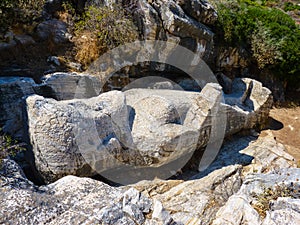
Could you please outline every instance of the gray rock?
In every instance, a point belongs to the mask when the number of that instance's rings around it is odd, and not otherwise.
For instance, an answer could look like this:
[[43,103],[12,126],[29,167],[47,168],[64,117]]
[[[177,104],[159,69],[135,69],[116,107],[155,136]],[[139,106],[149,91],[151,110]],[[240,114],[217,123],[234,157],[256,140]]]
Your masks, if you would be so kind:
[[177,4],[180,5],[187,14],[194,18],[199,22],[210,25],[214,24],[218,18],[216,10],[213,7],[208,1],[204,0],[176,0]]
[[144,39],[147,40],[151,40],[160,39],[166,37],[165,31],[163,30],[163,26],[160,18],[158,13],[151,5],[148,1],[144,0],[140,0],[142,1],[137,1],[137,10],[133,10],[133,14],[134,18],[137,22],[137,25],[139,30],[142,34]]
[[228,94],[232,92],[232,80],[223,74],[223,73],[220,72],[216,74],[215,75],[219,83],[222,87],[225,94]]
[[[205,146],[209,138],[209,126],[211,126],[210,113],[221,92],[214,89],[211,85],[207,85],[201,93],[170,90],[133,89],[125,92],[126,96],[127,104],[131,107],[134,112],[134,120],[132,126],[132,134],[135,147],[141,152],[143,156],[149,158],[145,163],[149,165],[158,164],[164,164],[192,152],[197,148]],[[210,92],[210,98],[207,98],[206,93]],[[214,96],[214,91],[216,91],[216,95]]]
[[25,106],[23,97],[29,95],[34,94],[34,89],[35,83],[32,78],[12,77],[1,77],[0,80],[0,124],[3,125],[3,131],[9,133],[15,137],[24,139],[25,134],[26,132],[24,124],[24,118],[26,114],[22,113],[25,111],[24,108]]
[[[252,137],[243,137],[225,144],[220,151],[220,155],[216,159],[214,163],[206,170],[194,176],[189,180],[184,182],[181,180],[172,180],[166,181],[157,179],[153,181],[142,181],[132,186],[153,199],[158,199],[166,209],[170,211],[171,215],[178,224],[185,224],[189,223],[198,224],[210,224],[214,221],[215,224],[232,224],[228,222],[229,220],[233,224],[261,224],[261,220],[256,210],[252,207],[251,202],[248,197],[241,197],[242,187],[251,184],[251,191],[246,188],[247,196],[255,191],[261,190],[265,187],[271,187],[286,180],[284,176],[291,176],[286,182],[287,185],[291,181],[297,181],[299,170],[286,169],[285,175],[282,175],[279,168],[288,168],[296,166],[281,144],[277,143],[272,137],[267,136],[257,140]],[[284,209],[297,211],[298,204],[298,200],[288,198],[281,202],[279,197],[280,203],[276,204],[271,203],[271,213],[276,210],[280,210]],[[271,175],[269,174],[263,175],[261,174],[253,175],[253,171],[261,173],[272,171]],[[297,190],[299,181],[294,185],[294,189]],[[299,198],[299,191],[294,195]],[[264,179],[269,176],[274,178]]]
[[266,218],[264,220],[262,224],[262,225],[266,225],[287,224],[295,224],[299,223],[300,219],[300,199],[294,199],[285,197],[281,197],[276,200],[271,202],[271,210],[267,212]]
[[71,34],[68,33],[67,29],[67,25],[65,22],[55,19],[50,19],[52,20],[47,20],[41,23],[37,26],[37,31],[36,31],[39,38],[44,41],[47,40],[52,41],[56,44],[61,44],[67,42],[71,38]]
[[262,86],[260,82],[247,78],[238,79],[233,80],[232,89],[232,94],[224,95],[226,106],[225,104],[225,108],[227,116],[227,126],[226,133],[231,134],[235,133],[243,129],[250,129],[258,126],[260,129],[263,128],[267,121],[269,112],[272,106],[273,102],[273,98],[270,90]]
[[159,201],[170,212],[173,219],[179,224],[186,224],[190,223],[195,224],[208,224],[213,220],[218,208],[225,204],[227,200],[230,196],[238,191],[241,185],[241,179],[240,175],[242,166],[236,165],[222,168],[213,172],[207,176],[201,179],[188,181],[182,183],[177,181],[160,181],[156,180],[149,183],[142,181],[134,185],[132,185],[147,196]]
[[[279,186],[289,188],[292,186],[298,189],[300,184],[299,181],[300,169],[292,168],[287,169],[282,169],[266,174],[256,174],[248,175],[240,189],[237,193],[230,197],[227,203],[218,211],[215,219],[212,224],[216,225],[221,224],[266,224],[298,224],[300,214],[299,209],[299,199],[295,199],[285,198],[286,199],[278,198],[273,204],[272,202],[270,211],[267,211],[267,217],[264,219],[260,217],[258,213],[253,207],[256,203],[258,201],[255,196],[263,194],[266,188],[274,189]],[[283,208],[284,205],[287,208]]]
[[[154,204],[152,200],[144,196],[136,190],[132,188],[128,190],[125,188],[115,188],[101,182],[87,178],[80,178],[73,176],[67,176],[50,185],[38,187],[26,179],[22,172],[20,167],[13,161],[9,160],[5,160],[3,167],[0,171],[0,193],[5,193],[0,195],[0,223],[9,224],[54,224],[80,224],[84,223],[99,224],[158,224],[169,224],[171,218],[163,207],[159,207]],[[151,215],[156,211],[155,215],[164,213],[165,217],[157,218]]]
[[234,139],[225,143],[220,150],[218,155],[213,163],[204,171],[192,177],[192,179],[199,179],[213,171],[221,168],[225,166],[234,165],[242,165],[243,169],[242,173],[244,177],[248,174],[256,172],[259,173],[266,173],[271,171],[275,171],[281,168],[291,168],[296,167],[295,160],[292,156],[288,154],[285,147],[281,144],[277,142],[271,132],[262,136],[257,139],[252,136],[247,136]]
[[89,98],[94,97],[99,95],[102,89],[102,85],[97,77],[92,75],[75,73],[68,73],[56,72],[58,73],[48,74],[42,78],[43,85],[49,87],[51,90],[52,97],[58,100],[68,100],[78,98],[76,99]]
[[164,28],[169,32],[174,35],[182,38],[189,37],[202,38],[208,41],[212,41],[214,35],[210,29],[204,25],[198,22],[187,16],[180,6],[172,1],[160,0],[152,4],[159,13],[163,23]]
[[15,35],[14,40],[15,38],[15,41],[23,46],[35,44],[35,42],[33,38],[31,36],[27,35]]
[[[167,35],[171,42],[174,37],[180,40],[188,38],[193,41],[195,41],[196,45],[189,43],[188,46],[191,44],[192,48],[188,48],[200,56],[204,60],[207,62],[211,61],[212,52],[213,44],[213,38],[214,34],[208,27],[188,16],[179,5],[172,1],[163,0],[159,0],[152,3],[152,5],[158,13],[162,21],[163,28],[167,31]],[[174,41],[177,43],[179,41]]]

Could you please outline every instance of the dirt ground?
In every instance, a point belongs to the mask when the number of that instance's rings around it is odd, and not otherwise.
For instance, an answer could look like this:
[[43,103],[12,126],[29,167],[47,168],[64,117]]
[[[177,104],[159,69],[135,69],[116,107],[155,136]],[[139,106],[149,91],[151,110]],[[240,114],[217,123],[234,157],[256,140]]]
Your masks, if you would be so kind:
[[299,167],[300,165],[300,106],[289,108],[273,108],[270,113],[270,123],[268,128],[270,129],[278,142],[283,144],[286,146],[287,150],[296,160]]

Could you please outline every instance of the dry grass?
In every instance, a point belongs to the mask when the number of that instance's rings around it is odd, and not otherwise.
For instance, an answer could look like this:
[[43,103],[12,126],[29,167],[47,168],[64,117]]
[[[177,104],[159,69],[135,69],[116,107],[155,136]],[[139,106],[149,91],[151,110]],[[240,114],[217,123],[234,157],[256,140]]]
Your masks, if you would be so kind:
[[111,7],[102,7],[98,8],[92,6],[86,9],[85,13],[80,20],[75,23],[75,28],[74,32],[75,36],[73,40],[75,47],[76,54],[75,59],[82,64],[84,68],[85,68],[102,54],[109,50],[126,43],[134,41],[138,39],[138,32],[136,26],[134,25],[132,17],[127,12],[121,5],[114,5]]
[[79,62],[85,67],[86,67],[99,57],[101,52],[103,51],[97,39],[93,33],[86,31],[82,33],[82,35],[78,37],[78,36],[73,39],[74,42],[76,47],[76,52],[75,59]]

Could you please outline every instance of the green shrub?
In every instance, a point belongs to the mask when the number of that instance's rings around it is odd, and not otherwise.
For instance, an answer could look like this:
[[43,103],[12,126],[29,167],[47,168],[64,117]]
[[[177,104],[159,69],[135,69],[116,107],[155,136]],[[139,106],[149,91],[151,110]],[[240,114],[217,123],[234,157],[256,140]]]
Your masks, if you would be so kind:
[[75,36],[74,41],[76,48],[76,59],[86,67],[103,53],[110,49],[114,48],[125,43],[134,41],[138,38],[138,34],[136,26],[135,26],[131,17],[121,5],[112,5],[114,6],[96,7],[92,6],[87,8],[81,19],[76,23],[75,30]]
[[21,22],[24,23],[30,23],[40,17],[45,3],[45,0],[18,0],[18,4],[16,9],[18,17],[17,19]]
[[300,10],[300,5],[295,4],[291,2],[285,2],[284,5],[283,10],[287,12],[288,11]]
[[9,29],[11,27],[15,26],[19,24],[30,24],[41,16],[41,14],[45,1],[46,0],[1,0],[0,3],[0,32],[1,34],[5,34]]
[[15,17],[15,13],[14,9],[18,1],[16,0],[4,0],[0,1],[0,31],[1,33],[5,33],[7,31],[9,27],[9,26],[14,22],[10,19]]
[[1,127],[0,129],[0,167],[2,163],[2,160],[8,157],[9,156],[15,156],[17,152],[25,150],[24,146],[26,145],[24,143],[20,143],[12,138],[11,136],[4,133],[3,134]]
[[277,63],[281,60],[282,60],[282,54],[280,50],[280,46],[283,44],[284,40],[282,38],[279,42],[276,38],[272,37],[270,29],[265,27],[260,23],[262,22],[258,22],[257,27],[257,28],[251,36],[250,38],[251,44],[251,48],[253,56],[256,60],[259,68],[263,68],[268,65],[273,65]]
[[299,27],[291,17],[280,10],[275,8],[269,8],[264,6],[268,1],[263,2],[247,0],[231,1],[225,2],[218,4],[219,21],[218,28],[221,32],[221,35],[225,37],[225,42],[230,45],[237,45],[242,46],[252,52],[252,55],[260,68],[268,67],[270,69],[283,80],[285,81],[300,83],[300,65],[299,61],[300,55],[300,31]]

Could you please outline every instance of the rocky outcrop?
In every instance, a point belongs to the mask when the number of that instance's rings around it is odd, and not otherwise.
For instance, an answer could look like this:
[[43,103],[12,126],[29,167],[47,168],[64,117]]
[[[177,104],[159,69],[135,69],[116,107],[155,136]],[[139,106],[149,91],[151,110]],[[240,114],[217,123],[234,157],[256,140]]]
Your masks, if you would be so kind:
[[194,179],[198,179],[208,174],[213,171],[221,168],[225,166],[236,165],[243,165],[242,175],[245,176],[250,173],[266,173],[271,171],[275,171],[281,168],[291,168],[296,167],[296,163],[294,158],[288,154],[286,148],[281,144],[277,142],[271,132],[267,132],[264,136],[260,136],[259,138],[252,136],[239,137],[225,143],[223,147],[220,150],[218,155],[213,163],[205,170],[198,174],[192,177]]
[[129,189],[112,187],[101,182],[87,178],[80,178],[72,176],[67,176],[50,185],[38,187],[26,179],[20,167],[13,161],[6,159],[0,173],[0,224],[54,224],[79,224],[83,223],[100,224],[150,224],[172,224],[172,219],[169,214],[158,201],[154,201],[144,196],[133,188]]
[[144,181],[131,185],[116,188],[92,179],[67,176],[49,185],[39,187],[27,180],[19,166],[12,160],[4,160],[0,172],[0,194],[0,211],[0,223],[27,224],[79,224],[83,223],[124,224],[244,224],[296,224],[299,220],[299,210],[300,199],[299,184],[300,169],[294,168],[293,158],[285,152],[283,145],[277,143],[272,136],[264,136],[257,140],[253,137],[244,137],[227,142],[221,150],[220,155],[208,169],[192,177],[189,181],[177,180],[163,180],[157,179],[149,181]]
[[213,6],[207,1],[199,0],[190,0],[186,1],[182,0],[176,0],[176,3],[180,6],[182,7],[185,12],[186,13],[197,20],[199,22],[210,25],[214,24],[218,18],[217,13]]
[[[161,180],[147,181],[142,181],[132,186],[147,196],[161,201],[164,206],[171,214],[175,221],[181,224],[186,224],[190,223],[199,224],[212,224],[212,222],[219,224],[227,224],[226,219],[233,213],[232,208],[236,209],[240,216],[244,206],[242,201],[238,208],[234,207],[235,201],[231,199],[239,193],[247,182],[248,178],[244,179],[254,173],[268,173],[277,173],[282,168],[290,168],[295,178],[300,169],[292,169],[296,166],[293,157],[286,153],[284,146],[276,142],[272,136],[271,136],[262,137],[257,140],[252,136],[238,138],[228,142],[222,147],[218,156],[212,164],[205,170],[191,177],[186,182],[175,180],[165,181]],[[252,216],[251,211],[259,217],[257,212],[252,208],[248,213],[248,207],[245,206],[244,216]],[[226,218],[219,217],[226,208]],[[278,181],[274,182],[273,186],[280,181],[283,177],[278,177]],[[234,224],[245,224],[236,222],[240,220],[236,220]],[[250,224],[254,224],[255,220],[251,220]],[[260,176],[270,176],[268,174]],[[261,179],[252,179],[255,181]]]

